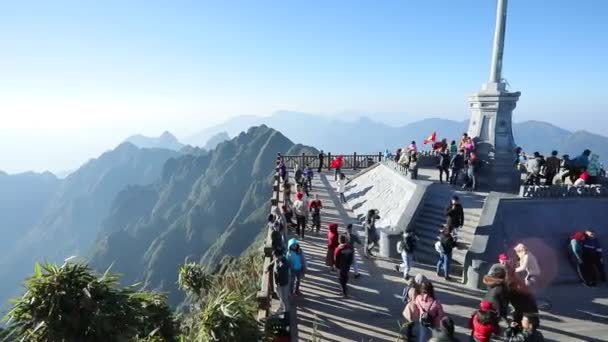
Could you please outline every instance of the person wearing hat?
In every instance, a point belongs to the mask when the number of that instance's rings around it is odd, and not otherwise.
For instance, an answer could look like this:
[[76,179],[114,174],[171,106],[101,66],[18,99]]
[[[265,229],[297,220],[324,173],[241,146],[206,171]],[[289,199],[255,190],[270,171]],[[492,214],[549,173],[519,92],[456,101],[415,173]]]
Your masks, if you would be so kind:
[[429,342],[456,342],[460,341],[455,337],[455,325],[453,319],[448,316],[446,316],[441,319],[438,329],[438,334],[434,337],[429,340]]
[[480,309],[475,312],[472,316],[469,323],[472,330],[471,338],[475,342],[490,342],[492,335],[499,333],[498,317],[493,309],[492,303],[486,300],[482,300],[480,304]]
[[300,288],[301,283],[303,279],[307,269],[307,262],[306,257],[297,239],[293,238],[289,240],[287,248],[286,258],[289,264],[290,272],[290,293],[293,295],[301,295]]
[[508,290],[506,280],[506,269],[500,264],[494,264],[490,269],[487,275],[483,277],[483,282],[488,289],[484,297],[484,300],[489,301],[497,311],[499,317],[506,319],[508,312]]

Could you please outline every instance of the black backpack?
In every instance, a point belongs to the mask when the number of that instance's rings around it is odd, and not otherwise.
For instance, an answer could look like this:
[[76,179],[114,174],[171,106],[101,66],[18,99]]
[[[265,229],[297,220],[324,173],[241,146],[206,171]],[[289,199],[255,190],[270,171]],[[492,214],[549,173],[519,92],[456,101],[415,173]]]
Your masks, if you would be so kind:
[[273,230],[271,234],[271,245],[273,249],[282,249],[282,237],[281,233],[275,230]]
[[408,237],[404,239],[404,250],[409,253],[412,253],[414,250],[416,246],[416,242],[414,237],[412,236],[408,236]]
[[[426,309],[422,307],[420,307],[421,311],[420,316],[420,322],[423,327],[429,328],[433,327],[434,323],[434,318],[433,318],[431,313]],[[428,309],[430,309],[435,302],[435,300],[433,300],[433,302],[429,305]]]
[[276,284],[280,286],[285,286],[289,284],[290,279],[289,268],[289,264],[285,257],[281,257],[281,258],[275,261],[274,272],[274,279]]

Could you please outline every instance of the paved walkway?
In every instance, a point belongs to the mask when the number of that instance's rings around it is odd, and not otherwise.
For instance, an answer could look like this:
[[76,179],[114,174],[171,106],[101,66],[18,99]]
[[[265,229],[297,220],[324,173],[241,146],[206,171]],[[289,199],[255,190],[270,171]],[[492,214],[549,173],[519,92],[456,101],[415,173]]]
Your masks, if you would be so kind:
[[[307,255],[309,271],[302,285],[303,297],[296,299],[297,341],[399,341],[399,323],[403,322],[400,297],[404,284],[401,275],[394,270],[395,260],[386,260],[378,258],[368,259],[362,256],[362,248],[357,249],[357,259],[362,277],[358,279],[351,278],[349,283],[350,299],[342,298],[336,274],[329,271],[325,265],[327,225],[334,222],[339,224],[340,233],[344,232],[347,223],[353,223],[358,230],[361,226],[347,204],[343,206],[339,201],[338,196],[333,187],[333,172],[314,175],[313,194],[318,194],[324,205],[322,216],[322,229],[319,235],[309,232],[301,245]],[[542,331],[549,341],[608,341],[608,288],[587,289],[574,285],[551,288],[548,293],[555,305],[550,313],[541,313]],[[460,284],[460,278],[449,282],[435,276],[432,267],[417,264],[413,271],[423,273],[434,282],[437,295],[445,310],[456,321],[458,337],[463,341],[468,341],[468,319],[479,302],[482,292],[468,289]],[[353,176],[352,171],[346,176]]]

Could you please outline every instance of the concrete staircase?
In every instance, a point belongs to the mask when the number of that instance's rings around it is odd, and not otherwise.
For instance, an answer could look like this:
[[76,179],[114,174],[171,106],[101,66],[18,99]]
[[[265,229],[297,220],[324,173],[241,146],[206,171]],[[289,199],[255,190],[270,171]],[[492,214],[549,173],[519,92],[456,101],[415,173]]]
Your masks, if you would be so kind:
[[429,189],[425,197],[422,209],[416,216],[413,223],[414,228],[419,240],[415,254],[417,262],[424,264],[435,265],[438,257],[434,247],[435,243],[438,239],[440,227],[447,222],[446,209],[453,195],[458,195],[463,206],[465,218],[464,226],[458,232],[458,241],[457,246],[453,251],[453,259],[450,273],[454,276],[461,276],[462,274],[465,256],[473,239],[476,227],[477,227],[485,199],[485,195],[467,192],[455,191],[450,187],[446,185],[433,184]]

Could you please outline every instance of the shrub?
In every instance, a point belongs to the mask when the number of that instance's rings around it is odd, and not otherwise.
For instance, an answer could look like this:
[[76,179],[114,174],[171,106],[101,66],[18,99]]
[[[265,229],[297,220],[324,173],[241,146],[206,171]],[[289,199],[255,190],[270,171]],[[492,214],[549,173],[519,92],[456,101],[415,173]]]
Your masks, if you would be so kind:
[[139,337],[158,336],[168,341],[175,339],[174,319],[163,295],[135,291],[135,285],[123,288],[118,287],[118,277],[108,271],[99,276],[85,264],[68,262],[61,266],[47,263],[42,266],[35,264],[35,273],[25,281],[26,293],[21,297],[13,300],[11,309],[5,318],[15,337],[28,341],[128,341]]

